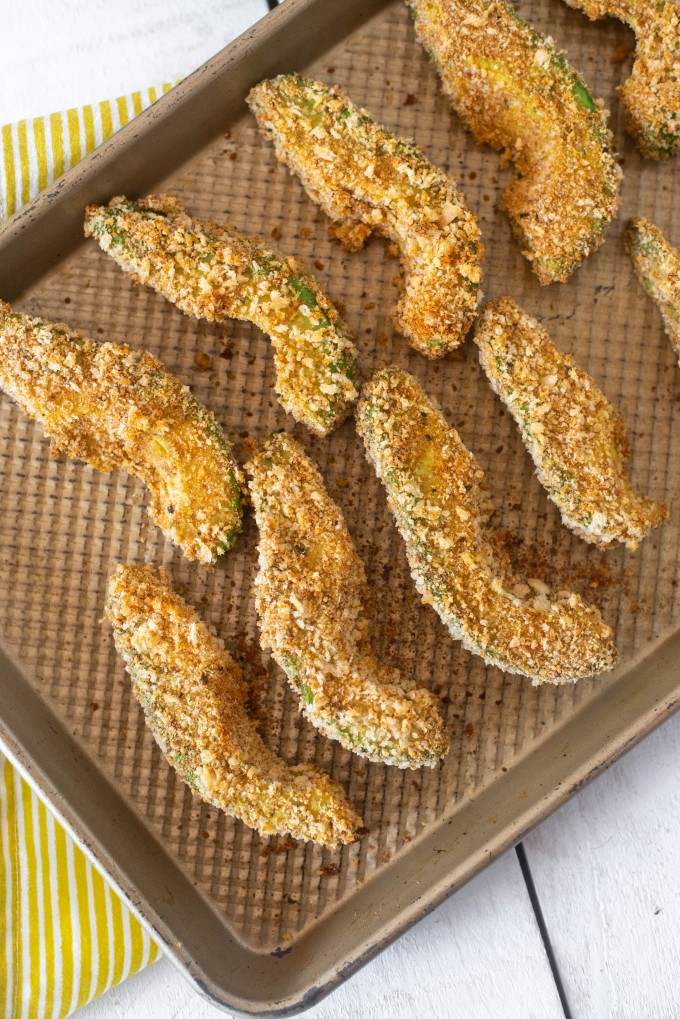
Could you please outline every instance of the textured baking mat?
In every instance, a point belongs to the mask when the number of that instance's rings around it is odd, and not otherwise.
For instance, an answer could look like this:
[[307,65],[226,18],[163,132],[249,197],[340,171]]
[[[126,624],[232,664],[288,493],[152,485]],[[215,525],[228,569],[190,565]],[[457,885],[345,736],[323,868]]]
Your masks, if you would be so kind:
[[[290,942],[433,823],[507,768],[611,677],[558,688],[532,688],[529,682],[485,666],[452,640],[433,612],[420,604],[408,574],[404,552],[351,421],[326,440],[313,439],[280,410],[274,398],[272,357],[266,337],[244,323],[212,325],[191,321],[151,292],[133,288],[94,243],[88,243],[18,303],[22,309],[67,322],[97,338],[148,347],[208,405],[239,444],[284,426],[300,437],[319,464],[363,556],[375,596],[375,646],[385,658],[440,694],[453,734],[452,752],[438,769],[407,773],[364,762],[319,736],[301,716],[283,675],[259,648],[252,593],[257,534],[249,516],[235,549],[213,573],[185,561],[148,520],[143,485],[122,474],[102,475],[85,465],[50,459],[48,443],[8,398],[0,397],[0,552],[4,580],[0,596],[3,635],[47,698],[195,884],[250,946],[261,950]],[[405,7],[392,6],[309,70],[345,90],[391,128],[418,141],[458,182],[481,223],[487,250],[485,296],[511,295],[545,323],[559,348],[573,352],[623,413],[632,436],[632,478],[641,491],[671,504],[671,520],[635,553],[595,550],[567,532],[535,479],[515,426],[484,380],[471,342],[445,361],[431,364],[415,354],[390,326],[398,264],[387,256],[387,244],[373,239],[364,252],[350,256],[327,237],[327,221],[274,156],[247,116],[165,185],[194,211],[264,236],[284,252],[303,256],[356,332],[363,374],[394,360],[418,376],[485,467],[498,509],[496,520],[523,574],[573,588],[600,605],[615,630],[623,658],[670,628],[677,611],[680,457],[680,374],[656,312],[635,282],[621,238],[626,215],[645,214],[679,241],[680,212],[671,199],[673,164],[643,164],[624,135],[614,89],[626,75],[633,37],[614,21],[594,26],[562,4],[523,3],[526,18],[553,34],[613,114],[612,124],[624,166],[623,209],[602,250],[566,284],[541,289],[519,252],[496,202],[510,175],[498,169],[497,155],[472,143],[439,94],[437,77],[414,37]],[[169,769],[146,729],[106,626],[101,623],[107,578],[118,561],[164,563],[179,587],[217,628],[253,683],[253,703],[268,743],[289,760],[315,761],[346,786],[370,831],[361,844],[335,853],[281,839],[266,839],[196,800]]]

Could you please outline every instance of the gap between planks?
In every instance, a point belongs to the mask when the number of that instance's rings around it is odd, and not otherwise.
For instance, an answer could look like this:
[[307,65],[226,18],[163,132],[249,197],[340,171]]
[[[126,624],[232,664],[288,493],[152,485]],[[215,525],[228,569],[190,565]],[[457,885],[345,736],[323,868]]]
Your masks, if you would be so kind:
[[523,843],[519,843],[515,848],[516,853],[522,875],[544,947],[548,963],[550,967],[563,1011],[566,1019],[573,1019],[566,993],[545,921],[540,902]]

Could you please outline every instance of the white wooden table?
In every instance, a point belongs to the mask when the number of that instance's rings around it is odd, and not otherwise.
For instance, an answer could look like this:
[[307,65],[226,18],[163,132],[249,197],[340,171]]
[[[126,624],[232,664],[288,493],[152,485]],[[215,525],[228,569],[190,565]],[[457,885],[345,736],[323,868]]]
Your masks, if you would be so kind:
[[[680,1015],[680,716],[671,720],[533,833],[519,852],[509,852],[333,995],[306,1014],[312,1019],[438,1019],[562,1019],[678,1019]],[[123,93],[186,74],[267,11],[267,0],[88,0],[5,0],[2,6],[2,58],[0,62],[0,124]],[[225,1014],[198,998],[166,959],[81,1010],[82,1019],[207,1019]]]

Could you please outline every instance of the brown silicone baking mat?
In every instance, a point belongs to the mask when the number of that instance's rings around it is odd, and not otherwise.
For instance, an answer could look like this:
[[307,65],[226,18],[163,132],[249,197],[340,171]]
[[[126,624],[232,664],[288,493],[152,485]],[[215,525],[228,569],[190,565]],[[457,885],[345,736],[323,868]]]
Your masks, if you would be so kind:
[[[352,17],[378,12],[312,64],[298,56],[297,67],[342,88],[388,127],[415,140],[456,180],[479,219],[486,244],[485,298],[508,293],[546,325],[555,343],[591,372],[625,417],[633,444],[632,477],[639,490],[670,503],[671,519],[634,553],[590,547],[567,531],[537,481],[515,425],[485,381],[471,341],[444,361],[429,363],[412,351],[390,325],[398,265],[375,238],[362,253],[349,255],[327,236],[328,222],[262,140],[243,105],[231,111],[231,124],[162,184],[196,215],[225,220],[304,260],[345,313],[357,339],[363,376],[394,360],[418,377],[484,467],[497,505],[496,528],[505,535],[520,572],[578,592],[598,604],[616,633],[623,664],[614,675],[559,687],[539,687],[486,666],[452,639],[432,610],[420,604],[380,485],[367,465],[351,420],[326,439],[311,438],[276,402],[270,345],[256,328],[237,322],[215,325],[193,321],[147,289],[133,287],[94,242],[85,243],[15,300],[19,309],[67,323],[97,338],[147,347],[211,409],[239,445],[284,427],[298,436],[319,465],[363,556],[375,599],[375,647],[384,658],[439,694],[452,732],[452,752],[439,768],[405,772],[369,763],[323,738],[303,718],[281,672],[260,648],[251,586],[256,568],[257,531],[249,515],[235,549],[213,572],[186,562],[147,517],[143,484],[121,473],[107,475],[50,454],[47,441],[9,398],[0,395],[1,634],[39,694],[112,793],[129,806],[177,881],[184,880],[224,938],[240,944],[246,958],[268,959],[298,972],[289,989],[246,994],[229,975],[196,959],[202,931],[177,925],[141,884],[115,874],[134,850],[121,829],[118,847],[87,844],[96,858],[119,857],[109,868],[176,955],[215,998],[243,1011],[290,1008],[318,994],[381,942],[376,930],[356,958],[339,944],[326,946],[323,964],[308,954],[312,924],[326,940],[340,902],[355,919],[354,944],[358,945],[376,907],[391,935],[448,890],[445,873],[430,874],[420,844],[440,833],[449,840],[484,789],[512,778],[563,738],[564,726],[628,676],[632,657],[671,631],[679,610],[680,373],[655,309],[635,280],[621,238],[626,215],[643,214],[680,242],[680,206],[671,193],[676,164],[643,162],[624,133],[615,90],[627,73],[633,37],[615,21],[593,25],[558,1],[523,0],[521,13],[556,39],[608,109],[624,171],[623,208],[602,249],[564,285],[539,287],[496,205],[510,172],[499,168],[497,154],[472,142],[440,94],[436,73],[417,43],[404,5],[356,5]],[[165,762],[147,730],[102,616],[107,578],[118,561],[164,564],[177,585],[223,636],[253,684],[253,699],[267,743],[290,761],[315,761],[344,785],[370,831],[361,843],[339,852],[259,835],[194,798]],[[311,50],[325,49],[323,11],[289,0],[280,25],[316,32]],[[482,841],[460,875],[467,876],[520,834],[521,791],[508,785],[517,823],[486,851]],[[603,732],[598,767],[652,724],[651,717],[618,743]],[[559,801],[554,788],[531,792],[532,823]],[[402,889],[406,860],[423,874],[423,888]],[[668,700],[647,706],[656,720],[673,707]],[[78,772],[74,765],[73,788],[60,793],[78,805]],[[367,886],[381,890],[379,907],[363,900]],[[38,228],[28,223],[34,246],[42,244]],[[115,161],[109,159],[108,178],[117,187]],[[100,179],[91,197],[109,197]],[[248,45],[236,55],[247,68]]]

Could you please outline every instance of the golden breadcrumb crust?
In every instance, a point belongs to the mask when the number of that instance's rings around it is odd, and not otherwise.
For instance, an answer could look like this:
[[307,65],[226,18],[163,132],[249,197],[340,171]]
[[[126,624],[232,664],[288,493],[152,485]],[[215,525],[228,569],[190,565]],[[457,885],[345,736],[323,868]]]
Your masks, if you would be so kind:
[[635,32],[637,44],[635,58],[631,74],[620,88],[620,97],[627,129],[634,139],[643,156],[659,160],[680,152],[680,0],[565,0],[569,5],[582,11],[593,20],[609,17],[615,17],[626,23]]
[[148,514],[167,536],[183,549],[185,556],[211,565],[233,545],[241,526],[243,478],[230,445],[212,414],[197,402],[180,380],[166,373],[162,364],[146,351],[134,351],[126,345],[99,344],[64,326],[13,312],[10,306],[0,301],[0,385],[30,417],[36,419],[53,442],[53,448],[105,472],[122,469],[144,480],[152,496]]
[[680,255],[668,242],[657,226],[642,218],[633,218],[628,221],[626,235],[626,244],[632,259],[635,272],[642,286],[659,307],[666,332],[680,360]]
[[247,709],[248,689],[238,667],[221,642],[201,620],[197,613],[149,566],[119,565],[109,582],[106,614],[113,628],[115,643],[131,677],[133,691],[143,708],[146,721],[169,763],[199,797],[266,835],[283,833],[331,847],[355,841],[362,832],[362,821],[349,804],[340,785],[311,764],[289,765],[265,746]]
[[461,343],[471,323],[479,297],[483,248],[477,221],[451,179],[428,161],[420,149],[390,132],[349,101],[340,90],[297,75],[284,75],[260,83],[249,93],[248,102],[264,134],[273,140],[277,156],[299,176],[311,199],[319,204],[336,225],[333,232],[351,250],[358,250],[373,230],[397,243],[405,275],[402,295],[394,314],[394,324],[416,350],[430,358],[440,357]]
[[377,660],[370,645],[369,592],[364,570],[340,511],[327,494],[321,476],[298,442],[284,432],[271,436],[247,467],[251,496],[260,533],[259,568],[255,586],[262,646],[269,648],[300,697],[303,713],[322,733],[368,759],[405,768],[432,766],[449,750],[448,735],[438,711],[436,696],[407,682],[398,671]]
[[223,224],[191,219],[177,199],[169,196],[153,196],[134,203],[122,197],[113,198],[108,206],[87,206],[84,230],[137,282],[151,286],[188,315],[210,321],[237,319],[252,322],[272,338],[276,373],[276,391],[285,410],[311,430],[325,435],[345,419],[358,395],[355,385],[356,351],[343,321],[314,278],[302,271],[292,258],[283,258],[267,249],[258,238],[243,236]]
[[432,605],[453,634],[467,648],[503,670],[527,675],[537,683],[561,683],[611,669],[617,657],[610,630],[596,608],[586,605],[576,593],[553,591],[537,579],[522,580],[512,573],[510,562],[491,537],[486,525],[494,509],[485,490],[483,470],[412,376],[394,366],[379,371],[364,387],[357,409],[357,424],[370,460],[386,488],[389,504],[405,542],[412,575],[425,603]]
[[572,357],[557,350],[545,330],[508,296],[488,303],[478,321],[474,337],[480,352],[480,361],[491,384],[517,422],[525,444],[535,464],[538,479],[561,512],[563,523],[586,541],[605,546],[618,541],[635,550],[642,538],[667,518],[667,508],[633,492],[626,468],[630,452],[624,421],[599,388],[593,378],[576,365]]
[[551,39],[536,32],[520,18],[509,0],[406,0],[412,11],[417,35],[436,64],[446,96],[476,140],[502,152],[502,163],[513,162],[516,173],[501,199],[522,250],[542,284],[566,280],[583,259],[602,245],[605,229],[618,208],[621,171],[614,157],[606,113]]

